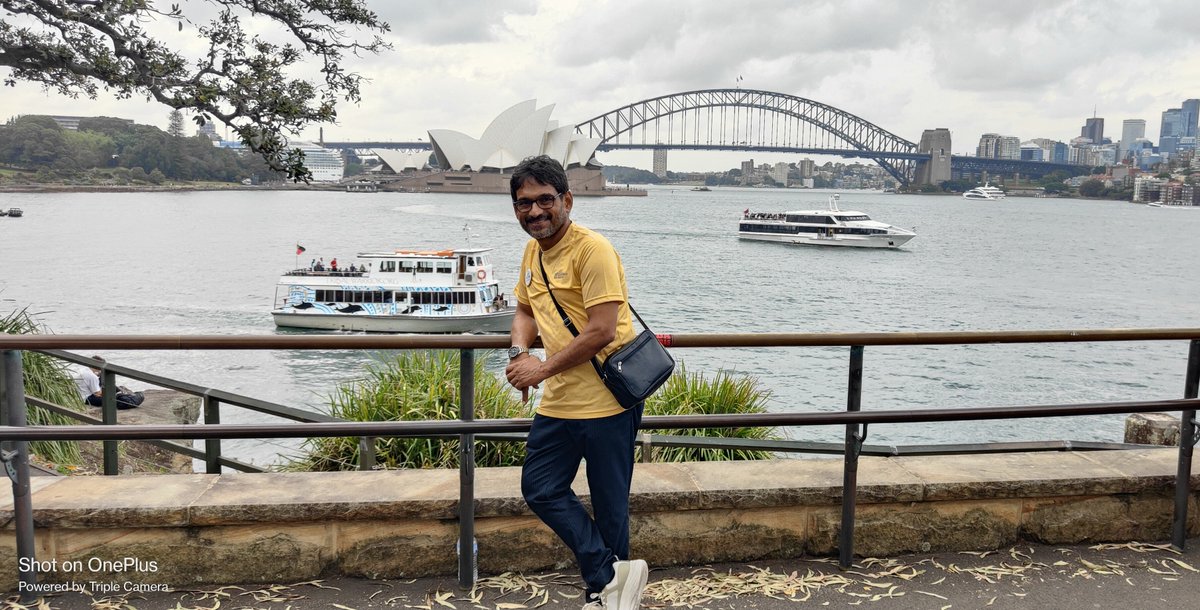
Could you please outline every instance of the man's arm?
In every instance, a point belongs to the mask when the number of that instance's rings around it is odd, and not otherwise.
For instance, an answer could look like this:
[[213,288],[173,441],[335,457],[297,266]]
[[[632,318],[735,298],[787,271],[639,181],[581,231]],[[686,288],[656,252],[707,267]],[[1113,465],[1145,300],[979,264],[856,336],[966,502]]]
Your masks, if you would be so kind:
[[[536,385],[548,378],[571,368],[587,362],[615,338],[620,300],[597,304],[587,309],[588,322],[578,335],[563,349],[544,361],[524,355],[509,364],[506,370],[507,378],[513,386],[523,390]],[[528,345],[517,341],[517,329],[522,313],[520,304],[513,325],[513,344]],[[532,323],[532,312],[530,308],[529,317]]]
[[[511,339],[511,345],[528,348],[532,344],[538,333],[536,322],[529,304],[518,301],[510,333]],[[525,360],[538,360],[534,358],[527,352],[508,362],[506,369],[506,376],[509,382],[522,392],[522,401],[528,401],[528,390],[530,386],[537,387],[537,382],[529,383],[524,382],[525,376],[518,377],[514,376],[514,372],[517,368],[518,363]]]

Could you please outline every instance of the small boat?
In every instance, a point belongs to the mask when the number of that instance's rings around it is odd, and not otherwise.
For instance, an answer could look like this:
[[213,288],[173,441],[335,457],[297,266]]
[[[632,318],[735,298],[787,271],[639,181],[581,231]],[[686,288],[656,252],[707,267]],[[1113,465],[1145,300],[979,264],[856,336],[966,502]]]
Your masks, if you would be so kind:
[[1163,207],[1161,203],[1157,202],[1148,202],[1145,204],[1149,207]]
[[23,216],[23,210],[19,208],[14,207],[7,210],[7,216],[15,218]]
[[509,331],[516,310],[503,295],[493,270],[489,248],[464,248],[445,250],[421,250],[399,249],[392,252],[361,252],[352,263],[334,269],[319,265],[288,271],[280,277],[276,290],[276,306],[272,314],[277,327],[396,333],[501,333]]
[[694,187],[690,190],[694,191],[707,192],[712,190],[709,187],[705,186],[696,186],[698,187]]
[[776,213],[755,213],[746,208],[740,223],[738,236],[742,239],[778,242],[791,244],[873,248],[899,248],[916,236],[914,232],[873,220],[865,213],[857,211],[843,211],[838,207],[839,195],[834,194],[829,197],[828,209],[780,212]]
[[1000,200],[1006,197],[1005,192],[1001,189],[986,183],[982,186],[973,188],[963,193],[963,197],[967,199],[988,200]]

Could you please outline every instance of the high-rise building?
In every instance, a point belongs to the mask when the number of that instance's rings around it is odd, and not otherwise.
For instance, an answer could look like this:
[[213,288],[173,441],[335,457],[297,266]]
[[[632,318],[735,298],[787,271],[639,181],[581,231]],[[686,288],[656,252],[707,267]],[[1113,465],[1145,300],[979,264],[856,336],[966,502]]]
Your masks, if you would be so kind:
[[755,177],[754,161],[751,159],[748,161],[743,161],[741,164],[741,173],[742,171],[741,182],[742,185],[748,185],[756,182]]
[[1084,127],[1082,127],[1080,137],[1086,138],[1090,139],[1093,144],[1102,144],[1104,137],[1104,118],[1093,117],[1086,119]]
[[1021,144],[1019,138],[1012,136],[1002,136],[1000,140],[1000,146],[998,158],[1003,159],[1011,159],[1013,160],[1020,159],[1021,153],[1020,154]]
[[1118,154],[1119,160],[1124,160],[1128,153],[1133,142],[1138,139],[1145,137],[1145,131],[1146,121],[1142,119],[1125,119],[1122,124],[1122,134],[1118,149]]
[[1020,159],[1023,161],[1041,161],[1045,160],[1045,152],[1042,147],[1031,141],[1030,142],[1022,143],[1020,149]]
[[1164,153],[1175,153],[1179,137],[1183,135],[1182,129],[1183,125],[1182,108],[1171,108],[1163,112],[1161,121],[1160,132],[1160,150]]
[[1020,159],[1020,142],[1019,138],[1012,136],[1003,136],[993,133],[982,134],[977,150],[977,157],[1000,159]]
[[981,136],[977,149],[976,157],[985,158],[998,158],[1000,147],[1000,140],[1003,137],[996,133],[986,133]]
[[780,186],[784,187],[788,186],[788,178],[789,164],[785,162],[777,162],[773,167],[770,174],[773,180]]
[[1183,102],[1181,106],[1181,137],[1193,137],[1200,136],[1200,109],[1200,99],[1188,99]]
[[666,179],[667,175],[667,149],[655,149],[653,152],[653,173],[660,178]]
[[797,163],[798,170],[802,179],[807,178],[812,178],[815,174],[815,162],[810,159],[803,159]]

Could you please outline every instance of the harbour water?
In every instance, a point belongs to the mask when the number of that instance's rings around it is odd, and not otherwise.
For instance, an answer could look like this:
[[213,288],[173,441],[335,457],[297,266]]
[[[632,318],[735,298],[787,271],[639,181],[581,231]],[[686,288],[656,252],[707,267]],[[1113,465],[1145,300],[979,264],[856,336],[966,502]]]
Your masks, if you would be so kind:
[[[1200,209],[1151,208],[1124,202],[1012,198],[1002,201],[970,201],[954,197],[842,191],[840,206],[918,232],[905,249],[888,251],[788,246],[736,239],[741,212],[823,208],[830,192],[797,190],[651,187],[647,198],[577,198],[572,218],[607,235],[623,257],[633,304],[657,333],[925,331],[1199,327]],[[357,251],[470,245],[494,247],[501,282],[514,283],[524,235],[504,195],[237,191],[233,192],[0,194],[0,206],[24,208],[24,219],[0,219],[0,313],[27,307],[55,333],[178,334],[270,334],[276,331],[270,315],[278,274],[319,257],[350,263]],[[1183,397],[1186,343],[1137,343],[878,347],[866,349],[863,410],[1044,404]],[[103,354],[112,362],[296,407],[321,411],[336,385],[361,377],[371,352],[289,351],[114,351]],[[772,411],[844,410],[848,348],[775,348],[771,349],[677,349],[673,353],[689,372],[710,374],[719,369],[754,376],[769,393]],[[872,426],[868,442],[894,444],[1066,439],[1119,442],[1124,416],[1091,418]],[[225,442],[230,454],[259,463],[272,463],[294,443]],[[842,430],[815,428],[787,431],[792,439],[839,441]],[[222,417],[230,423],[265,421],[264,416],[227,410]],[[495,354],[488,362],[497,371],[503,364]],[[295,257],[297,243],[308,250]]]

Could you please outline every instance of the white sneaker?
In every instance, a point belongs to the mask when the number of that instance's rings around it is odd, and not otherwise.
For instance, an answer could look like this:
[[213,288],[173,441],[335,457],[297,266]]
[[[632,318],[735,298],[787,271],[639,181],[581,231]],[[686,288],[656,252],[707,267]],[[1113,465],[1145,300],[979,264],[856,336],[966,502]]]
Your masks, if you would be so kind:
[[606,610],[637,610],[640,606],[641,597],[648,578],[648,566],[644,560],[637,559],[629,561],[615,561],[613,565],[615,574],[613,580],[603,589],[601,596]]
[[603,604],[598,598],[593,601],[589,602],[582,607],[582,610],[604,610]]

